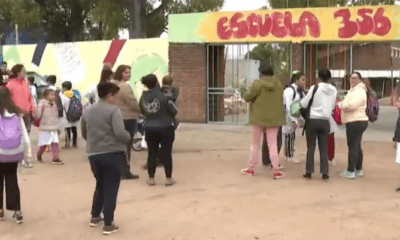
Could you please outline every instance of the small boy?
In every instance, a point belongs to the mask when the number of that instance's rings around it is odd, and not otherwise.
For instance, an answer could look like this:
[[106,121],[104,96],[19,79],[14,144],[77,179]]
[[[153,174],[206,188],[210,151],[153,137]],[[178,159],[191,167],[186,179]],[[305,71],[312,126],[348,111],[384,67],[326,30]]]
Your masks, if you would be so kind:
[[[173,82],[173,78],[170,76],[168,75],[164,77],[162,81],[162,87],[161,89],[167,97],[175,103],[175,105],[176,105],[179,94],[179,89],[176,88],[172,86]],[[175,119],[177,118],[174,118],[174,122],[175,130],[177,129],[180,124],[180,122]]]
[[36,106],[37,106],[38,100],[37,91],[37,87],[34,82],[35,80],[33,76],[29,76],[28,78],[29,84],[29,89],[32,96],[33,101],[35,105]]

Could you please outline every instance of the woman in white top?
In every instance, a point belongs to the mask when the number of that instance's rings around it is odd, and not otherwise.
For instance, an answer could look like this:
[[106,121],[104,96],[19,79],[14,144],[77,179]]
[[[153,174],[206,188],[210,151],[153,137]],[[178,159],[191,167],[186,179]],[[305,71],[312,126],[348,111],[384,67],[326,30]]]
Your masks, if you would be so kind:
[[[113,74],[114,74],[112,70],[112,66],[108,64],[105,64],[101,73],[101,76],[100,83],[110,82],[113,78]],[[83,96],[89,100],[88,105],[91,105],[99,101],[99,97],[97,91],[97,83],[95,86],[91,87],[87,93]]]
[[[308,93],[301,101],[301,106],[306,109],[309,108],[310,112],[306,120],[306,128],[307,148],[308,146],[307,155],[306,173],[303,177],[307,178],[311,178],[311,176],[314,171],[314,156],[317,137],[318,141],[320,154],[320,164],[321,168],[320,171],[324,180],[329,180],[329,170],[327,150],[328,150],[328,136],[330,132],[330,121],[332,117],[332,113],[335,106],[335,102],[337,95],[336,87],[329,83],[331,76],[331,72],[327,69],[319,70],[318,77],[322,82],[311,87]],[[312,105],[310,105],[310,100],[314,94]],[[316,92],[313,90],[317,88]]]

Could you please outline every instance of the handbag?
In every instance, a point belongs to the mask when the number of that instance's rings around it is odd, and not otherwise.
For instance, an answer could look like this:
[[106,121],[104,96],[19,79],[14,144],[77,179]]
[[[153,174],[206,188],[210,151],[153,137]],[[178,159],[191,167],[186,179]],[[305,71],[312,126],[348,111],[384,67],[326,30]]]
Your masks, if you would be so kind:
[[342,125],[341,114],[341,110],[338,105],[336,105],[333,111],[333,117],[335,121],[338,125]]

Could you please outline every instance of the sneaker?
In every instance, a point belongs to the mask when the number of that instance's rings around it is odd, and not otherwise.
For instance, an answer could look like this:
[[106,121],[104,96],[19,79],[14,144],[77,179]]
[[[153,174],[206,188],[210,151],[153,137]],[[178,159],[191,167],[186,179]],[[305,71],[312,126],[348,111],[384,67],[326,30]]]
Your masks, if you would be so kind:
[[[284,166],[281,164],[278,165],[278,170],[284,170]],[[272,164],[268,165],[268,167],[269,165],[272,171],[273,169],[273,167]]]
[[139,179],[139,175],[134,174],[130,172],[126,172],[122,177],[123,180],[130,180]]
[[4,210],[2,208],[0,211],[0,221],[3,221],[5,216],[4,214]]
[[356,177],[363,177],[363,170],[356,170],[355,173]]
[[311,179],[312,178],[312,174],[308,173],[304,174],[303,177],[307,179]]
[[333,166],[336,166],[337,164],[336,160],[329,160],[329,164]]
[[282,172],[279,171],[275,172],[273,176],[275,178],[273,179],[278,179],[286,177],[284,176],[286,175]]
[[165,186],[171,186],[175,184],[177,182],[172,178],[167,178],[166,181]]
[[26,168],[33,168],[33,165],[31,163],[24,160],[25,161],[22,161],[21,165]]
[[295,159],[292,157],[288,157],[287,160],[287,162],[298,164],[302,163],[301,162],[300,160],[296,159]]
[[322,177],[323,180],[329,180],[329,175],[327,174],[323,174]]
[[254,176],[255,175],[254,170],[249,170],[247,167],[246,169],[242,169],[241,172],[243,175]]
[[110,235],[119,231],[119,227],[114,225],[113,223],[111,226],[104,226],[103,229],[103,234],[106,235]]
[[156,185],[155,180],[154,178],[148,178],[147,183],[149,186],[155,186]]
[[63,165],[64,164],[60,159],[56,159],[52,161],[54,165]]
[[[400,187],[396,189],[396,192],[400,192]],[[1,213],[0,211],[0,215],[1,217]],[[4,213],[3,212],[3,214],[4,214]]]
[[17,224],[22,224],[23,222],[23,217],[21,212],[17,211],[13,214],[12,219],[16,221]]
[[43,163],[42,156],[37,156],[37,161],[41,163]]
[[90,227],[95,227],[102,223],[104,220],[103,218],[99,217],[96,218],[92,217],[90,221]]
[[74,145],[71,147],[77,149],[79,147],[76,145]]
[[353,172],[349,172],[348,170],[344,170],[340,175],[342,178],[353,179],[357,178],[356,177],[355,173]]

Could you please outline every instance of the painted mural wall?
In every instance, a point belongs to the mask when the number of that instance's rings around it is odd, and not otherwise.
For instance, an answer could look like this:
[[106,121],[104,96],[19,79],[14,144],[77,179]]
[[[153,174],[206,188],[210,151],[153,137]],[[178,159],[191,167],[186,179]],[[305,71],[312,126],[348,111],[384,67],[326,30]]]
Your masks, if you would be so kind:
[[58,80],[57,85],[60,86],[63,81],[72,81],[73,87],[83,93],[97,85],[99,81],[104,62],[111,58],[114,64],[113,70],[115,71],[120,64],[128,65],[132,67],[132,75],[130,83],[138,99],[144,89],[140,81],[142,77],[153,72],[158,77],[160,82],[163,76],[168,75],[168,39],[157,39],[144,39],[121,41],[117,43],[114,41],[103,41],[49,44],[41,44],[10,46],[4,46],[3,52],[5,61],[7,61],[9,66],[20,63],[24,65],[27,71],[34,71],[41,75],[56,75]]

